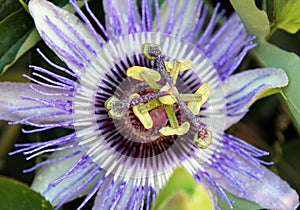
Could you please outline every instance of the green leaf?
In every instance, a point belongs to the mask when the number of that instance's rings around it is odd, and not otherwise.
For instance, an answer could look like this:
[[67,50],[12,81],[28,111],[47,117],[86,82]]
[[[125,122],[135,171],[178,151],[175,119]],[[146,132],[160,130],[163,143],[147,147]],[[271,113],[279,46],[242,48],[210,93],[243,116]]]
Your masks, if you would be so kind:
[[274,27],[282,29],[288,32],[293,34],[297,32],[300,28],[300,0],[276,0],[275,2],[274,0],[275,12],[275,23]]
[[48,210],[53,210],[53,207],[51,205],[43,196],[29,188],[28,186],[17,181],[3,177],[0,177],[0,196],[1,210],[27,210],[31,209]]
[[[253,202],[243,199],[237,197],[227,192],[225,192],[229,199],[235,202],[233,204],[233,209],[246,210],[257,210],[264,209],[261,207],[257,204]],[[224,200],[222,198],[218,197],[218,204],[220,208],[220,209],[225,210],[230,210],[228,203]]]
[[[0,74],[3,74],[6,69],[17,59],[16,55],[18,54],[19,50],[22,46],[33,30],[34,26],[31,18],[27,12],[23,8],[14,12],[4,19],[0,24],[0,38],[1,36],[0,45]],[[25,43],[29,46],[33,44]],[[22,52],[26,49],[23,47]],[[20,52],[19,55],[20,57]]]
[[284,69],[287,73],[289,78],[289,82],[288,86],[283,88],[283,92],[286,97],[285,101],[292,115],[294,121],[298,128],[300,134],[300,99],[299,95],[300,79],[299,81],[300,75],[300,58],[296,54],[285,51],[269,43],[265,42],[266,43],[261,43],[258,47],[253,50],[261,64],[266,67],[276,67]]
[[280,149],[282,150],[277,153],[279,157],[277,160],[276,168],[283,179],[287,181],[294,188],[299,192],[300,190],[300,165],[298,162],[300,158],[300,152],[299,154],[300,148],[300,143],[299,139],[293,139],[293,140],[286,143],[282,145]]
[[[35,46],[40,39],[40,37],[36,29],[34,29],[26,38],[25,40],[19,48],[17,52],[16,53],[15,58],[3,68],[3,72],[5,72],[11,66],[23,55],[30,49]],[[23,39],[22,40],[23,42]]]
[[231,3],[237,13],[240,17],[246,28],[249,33],[253,35],[256,35],[259,41],[263,41],[265,37],[269,34],[270,30],[269,21],[266,12],[258,9],[255,4],[255,0],[230,0]]
[[11,14],[12,13],[21,8],[23,6],[18,2],[20,1],[14,0],[0,0],[0,22],[5,18]]
[[[36,30],[32,19],[25,9],[21,8],[11,14],[3,20],[0,24],[0,38],[1,36],[0,45],[0,75],[7,71],[10,66],[14,64],[17,60],[40,41],[40,36]],[[62,7],[69,11],[74,13],[75,11],[70,4],[66,4],[68,1],[56,1],[61,5],[66,5]],[[84,1],[78,1],[79,6],[81,7],[84,5]],[[21,7],[21,3],[18,3]],[[0,5],[0,9],[2,8]]]
[[22,0],[19,0],[20,3],[27,12],[29,13],[29,9],[27,4],[25,4],[27,3]]
[[152,210],[166,210],[170,209],[177,210],[190,210],[199,209],[199,205],[204,210],[213,210],[214,206],[209,194],[203,185],[198,184],[190,174],[183,168],[176,168],[173,174],[170,178],[168,182],[158,195]]

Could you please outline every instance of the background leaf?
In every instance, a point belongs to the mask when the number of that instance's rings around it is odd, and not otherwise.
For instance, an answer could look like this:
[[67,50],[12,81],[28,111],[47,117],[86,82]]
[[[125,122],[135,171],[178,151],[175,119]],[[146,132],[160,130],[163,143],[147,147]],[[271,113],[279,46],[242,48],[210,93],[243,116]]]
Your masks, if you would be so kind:
[[[230,200],[234,201],[233,205],[233,209],[244,210],[258,210],[263,209],[263,208],[259,206],[259,205],[253,202],[243,199],[237,197],[227,192],[226,193],[226,194]],[[221,198],[219,196],[218,202],[218,206],[219,204],[220,209],[225,210],[230,210],[228,203]]]
[[275,18],[274,27],[282,29],[290,33],[296,33],[300,28],[300,0],[276,0],[275,2],[274,0],[275,14]]
[[0,0],[0,22],[5,18],[11,14],[12,13],[21,8],[22,6],[19,2],[18,0]]
[[[40,37],[37,32],[35,28],[34,23],[31,17],[24,8],[21,8],[8,15],[0,24],[0,38],[1,36],[0,45],[0,75],[2,74],[12,65],[23,55],[40,41]],[[61,1],[55,0],[53,2],[60,6],[66,5],[63,8],[72,12],[76,12],[69,3],[68,5],[66,0]],[[12,4],[15,6],[7,5],[6,7],[2,6],[0,7],[0,11],[6,9],[10,11],[16,8],[22,7],[20,2],[16,1],[17,3]],[[84,1],[79,1],[78,3],[81,8],[84,4]],[[16,7],[18,3],[19,7]],[[0,1],[1,6],[1,0]]]
[[255,4],[255,0],[230,0],[231,3],[233,7],[241,19],[245,26],[249,34],[256,35],[258,39],[258,40],[262,41],[269,34],[270,30],[269,21],[266,12],[258,9]]
[[0,177],[0,196],[1,210],[27,210],[31,209],[48,210],[52,210],[53,208],[49,202],[42,196],[38,193],[34,191],[27,186],[17,181],[3,177]]
[[284,69],[287,73],[289,78],[289,82],[288,86],[283,88],[283,92],[287,98],[286,103],[291,113],[299,133],[300,133],[300,128],[299,130],[300,122],[300,99],[299,95],[300,79],[299,81],[300,75],[300,58],[296,54],[285,51],[269,43],[266,42],[261,44],[253,50],[257,57],[258,61],[260,61],[263,66],[268,67],[276,67]]
[[199,208],[200,205],[202,210],[210,210],[214,209],[213,203],[211,199],[209,194],[203,185],[199,185],[189,173],[183,168],[178,168],[174,170],[174,171],[168,182],[158,195],[152,210],[165,210],[169,209],[188,210],[193,210]]
[[32,20],[28,13],[22,8],[11,14],[3,20],[0,24],[0,38],[1,36],[0,45],[0,74],[3,74],[7,67],[12,64],[15,59],[16,61],[16,56],[19,50],[22,46],[34,28],[34,25]]

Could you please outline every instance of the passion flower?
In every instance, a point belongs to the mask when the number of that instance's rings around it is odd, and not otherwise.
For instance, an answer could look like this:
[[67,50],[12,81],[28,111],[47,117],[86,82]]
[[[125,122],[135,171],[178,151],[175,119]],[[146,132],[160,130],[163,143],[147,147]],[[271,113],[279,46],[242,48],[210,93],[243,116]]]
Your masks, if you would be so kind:
[[104,27],[96,18],[85,0],[85,5],[88,17],[82,12],[75,1],[70,1],[77,13],[78,17],[44,0],[30,0],[29,9],[42,39],[66,64],[68,69],[57,65],[39,51],[44,60],[65,74],[57,74],[40,67],[33,66],[33,77],[27,77],[34,83],[1,83],[2,119],[37,126],[32,130],[24,130],[25,134],[60,127],[76,129],[72,134],[44,142],[17,144],[20,149],[10,154],[23,152],[30,159],[42,154],[52,153],[49,159],[25,171],[30,172],[40,167],[31,188],[42,193],[57,209],[70,200],[87,195],[79,210],[96,194],[94,209],[149,209],[160,191],[176,167],[183,166],[201,183],[209,190],[217,208],[216,193],[232,207],[224,189],[239,197],[253,201],[267,209],[294,209],[298,204],[298,195],[288,184],[263,166],[264,162],[256,158],[269,154],[223,131],[241,119],[246,113],[253,102],[269,89],[287,85],[288,80],[284,70],[272,68],[250,70],[230,76],[239,64],[249,49],[255,47],[254,36],[248,36],[238,16],[234,14],[219,28],[215,26],[224,13],[218,13],[219,5],[215,9],[207,26],[204,28],[207,10],[202,1],[166,1],[159,7],[158,0],[150,1],[142,0],[140,10],[135,1],[103,0],[106,22]]

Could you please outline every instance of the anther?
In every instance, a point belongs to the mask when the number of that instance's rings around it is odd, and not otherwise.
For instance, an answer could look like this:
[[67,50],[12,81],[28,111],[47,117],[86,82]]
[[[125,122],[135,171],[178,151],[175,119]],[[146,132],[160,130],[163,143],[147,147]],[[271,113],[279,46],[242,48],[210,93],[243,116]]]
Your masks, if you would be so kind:
[[201,106],[207,101],[210,93],[210,88],[208,84],[209,83],[203,83],[195,93],[201,95],[201,100],[197,101],[189,101],[188,103],[188,107],[194,115],[198,115],[200,111]]
[[145,77],[143,76],[142,72],[147,72],[147,75],[152,79],[157,82],[161,79],[161,75],[156,71],[145,67],[139,66],[134,66],[127,69],[126,73],[128,77],[131,77],[137,80],[144,81],[145,81]]
[[[142,113],[142,112],[139,111],[140,104],[139,104],[132,106],[132,109],[135,115],[143,125],[146,128],[144,129],[149,129],[153,127],[153,122],[151,117],[149,113],[147,112]],[[133,94],[129,97],[133,98],[136,98],[140,96],[140,95],[136,93],[137,94]]]
[[190,126],[190,123],[189,122],[185,122],[179,126],[175,128],[169,127],[164,127],[159,130],[160,133],[165,136],[176,135],[182,135],[186,134],[189,130]]

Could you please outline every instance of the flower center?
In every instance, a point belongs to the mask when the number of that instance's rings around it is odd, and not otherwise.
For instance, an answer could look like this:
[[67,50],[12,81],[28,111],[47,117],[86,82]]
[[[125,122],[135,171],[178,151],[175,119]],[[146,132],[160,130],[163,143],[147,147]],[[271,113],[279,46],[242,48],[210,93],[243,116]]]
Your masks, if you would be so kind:
[[[218,146],[217,136],[219,131],[223,130],[223,122],[219,120],[219,111],[226,111],[225,100],[223,102],[223,91],[213,92],[221,83],[218,73],[211,62],[200,49],[178,37],[167,34],[145,32],[121,37],[115,42],[108,42],[98,54],[102,54],[88,66],[89,70],[83,72],[78,83],[82,84],[76,91],[73,108],[76,118],[75,128],[78,139],[78,143],[91,160],[107,171],[123,177],[134,178],[155,177],[160,174],[171,173],[175,167],[184,163],[191,164],[189,157],[194,156],[204,163],[210,155]],[[137,168],[140,173],[135,173]],[[207,98],[213,93],[213,97]],[[216,140],[211,143],[212,138]],[[215,134],[213,137],[210,131]]]
[[[201,148],[207,148],[211,143],[211,133],[206,128],[202,127],[196,115],[198,115],[201,107],[207,100],[209,96],[209,85],[206,83],[201,84],[197,91],[193,94],[180,93],[175,85],[178,78],[179,72],[190,70],[193,66],[193,61],[186,59],[181,59],[173,61],[166,61],[162,54],[160,45],[152,43],[145,43],[142,47],[143,56],[150,60],[155,60],[157,69],[152,69],[142,66],[133,66],[127,69],[126,73],[127,77],[131,78],[139,83],[143,83],[148,90],[143,93],[134,92],[124,99],[113,96],[106,100],[105,107],[108,111],[109,116],[114,119],[120,120],[130,113],[133,113],[133,119],[131,116],[131,124],[139,122],[138,130],[144,132],[148,130],[157,129],[162,136],[179,136],[187,134],[189,132],[191,124],[198,130],[194,138],[194,143]],[[187,119],[181,122],[178,118],[178,114],[176,114],[176,107],[186,115]]]

